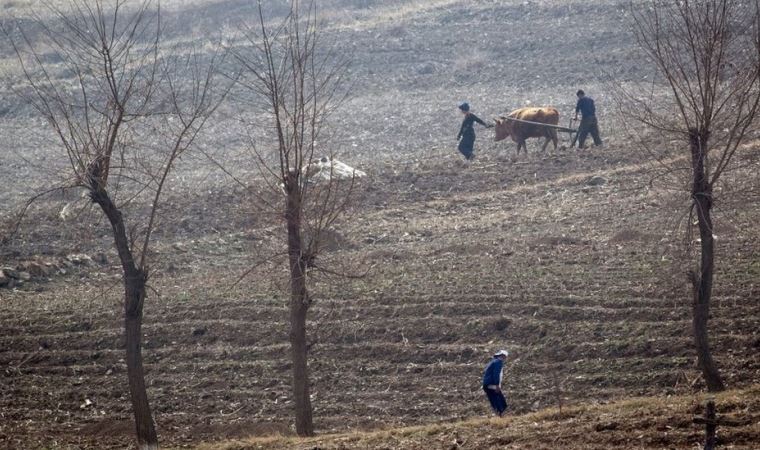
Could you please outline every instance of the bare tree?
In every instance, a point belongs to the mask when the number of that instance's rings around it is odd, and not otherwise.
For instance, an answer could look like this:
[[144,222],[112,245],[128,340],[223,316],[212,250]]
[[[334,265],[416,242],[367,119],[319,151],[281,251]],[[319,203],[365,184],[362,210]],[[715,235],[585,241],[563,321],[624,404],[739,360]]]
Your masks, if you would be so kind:
[[[320,270],[317,262],[327,231],[345,209],[353,187],[353,173],[345,183],[337,182],[333,172],[332,151],[321,162],[314,159],[317,146],[327,141],[326,118],[342,99],[340,87],[347,60],[335,54],[332,48],[323,44],[317,25],[316,3],[291,0],[289,12],[284,20],[276,25],[269,26],[262,4],[258,3],[257,25],[245,29],[246,46],[232,52],[242,66],[241,85],[253,93],[266,118],[266,124],[261,127],[265,135],[259,145],[252,141],[259,166],[271,181],[270,186],[285,200],[281,206],[271,205],[284,218],[290,287],[290,339],[292,358],[296,429],[299,435],[306,436],[314,434],[308,364],[307,314],[313,301],[309,288],[309,279]],[[317,164],[327,164],[322,170],[329,172],[326,180],[316,183],[313,175],[320,169]]]
[[[28,101],[47,120],[68,160],[68,185],[83,188],[109,221],[123,272],[127,372],[138,443],[140,449],[158,449],[157,435],[147,396],[141,350],[141,329],[149,276],[151,234],[155,231],[161,197],[178,158],[191,147],[210,116],[224,97],[225,91],[215,88],[215,68],[220,58],[217,54],[203,55],[197,52],[162,48],[160,6],[149,0],[130,4],[125,0],[111,2],[71,0],[64,9],[55,2],[44,2],[46,18],[38,14],[32,24],[35,36],[21,23],[6,32],[12,43],[29,89]],[[53,53],[73,77],[74,84],[58,78],[60,72],[41,56]],[[149,207],[128,218],[126,207],[141,202]]]
[[[688,226],[691,234],[695,226],[699,237],[700,252],[696,267],[689,272],[693,295],[692,308],[694,341],[702,374],[710,391],[724,390],[724,384],[711,354],[708,337],[708,323],[715,265],[715,243],[712,213],[715,200],[715,187],[723,175],[732,168],[732,163],[746,140],[749,128],[755,121],[760,103],[760,5],[759,1],[727,0],[650,0],[632,4],[633,29],[641,49],[657,69],[660,75],[647,95],[645,90],[624,93],[627,113],[662,136],[674,137],[688,155],[690,209]],[[671,167],[673,160],[667,161],[649,148],[665,170],[675,174],[679,171]]]

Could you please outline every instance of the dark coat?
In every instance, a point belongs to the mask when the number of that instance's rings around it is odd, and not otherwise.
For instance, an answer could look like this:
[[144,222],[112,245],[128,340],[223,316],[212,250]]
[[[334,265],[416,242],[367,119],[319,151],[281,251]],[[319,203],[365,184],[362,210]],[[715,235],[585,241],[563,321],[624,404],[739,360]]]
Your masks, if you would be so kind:
[[457,138],[459,141],[458,150],[469,160],[472,156],[475,138],[474,123],[476,122],[484,126],[488,126],[482,120],[472,113],[468,113],[465,117],[460,128]]
[[484,372],[483,379],[483,386],[484,388],[490,385],[500,385],[501,379],[501,374],[503,366],[503,362],[500,358],[494,357],[489,363],[486,368]]

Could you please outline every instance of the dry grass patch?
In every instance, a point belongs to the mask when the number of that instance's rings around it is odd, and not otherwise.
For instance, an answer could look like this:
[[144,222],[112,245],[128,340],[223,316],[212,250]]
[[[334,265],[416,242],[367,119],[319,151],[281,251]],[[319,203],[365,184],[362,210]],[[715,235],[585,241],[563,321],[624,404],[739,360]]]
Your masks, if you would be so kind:
[[[563,448],[596,449],[627,448],[694,448],[701,442],[702,428],[692,424],[692,418],[702,413],[707,394],[666,398],[644,397],[602,405],[578,405],[564,408],[561,412],[555,407],[531,414],[503,418],[477,418],[455,423],[438,424],[362,433],[358,432],[320,436],[307,439],[277,436],[255,438],[199,446],[198,450],[306,449],[450,449],[529,448],[540,449]],[[737,427],[719,427],[720,444],[726,448],[741,449],[755,448],[760,436],[760,384],[747,389],[730,391],[714,396],[719,414],[743,424]]]

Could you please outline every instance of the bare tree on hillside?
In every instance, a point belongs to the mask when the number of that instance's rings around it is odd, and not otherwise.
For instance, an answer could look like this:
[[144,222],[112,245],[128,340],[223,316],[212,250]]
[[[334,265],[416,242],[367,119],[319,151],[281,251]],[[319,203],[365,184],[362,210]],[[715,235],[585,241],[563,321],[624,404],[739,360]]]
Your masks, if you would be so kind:
[[269,26],[260,1],[256,25],[246,30],[247,47],[232,53],[243,67],[239,83],[254,94],[264,112],[267,124],[261,128],[269,131],[261,144],[254,144],[259,164],[272,181],[271,186],[284,201],[282,205],[268,205],[284,217],[290,288],[290,339],[292,359],[296,431],[301,437],[314,434],[308,364],[307,314],[313,302],[309,289],[310,277],[322,270],[317,263],[328,230],[344,210],[353,188],[353,173],[345,183],[336,182],[330,164],[328,179],[317,183],[313,177],[318,163],[314,159],[317,146],[328,140],[325,119],[340,101],[341,77],[345,71],[346,60],[336,55],[322,43],[317,24],[316,3],[292,0],[288,16],[279,25]]
[[[38,35],[33,38],[23,23],[4,31],[12,43],[29,89],[27,99],[47,121],[68,161],[66,177],[70,186],[83,188],[109,221],[123,272],[127,373],[139,449],[158,449],[157,435],[146,391],[141,349],[141,330],[151,256],[151,235],[155,231],[161,197],[177,161],[193,144],[209,117],[227,93],[215,84],[216,67],[221,59],[216,53],[209,56],[192,51],[161,48],[160,6],[149,0],[129,4],[124,0],[110,2],[71,0],[64,9],[55,2],[43,2],[49,17],[33,20],[33,26]],[[129,216],[127,206],[146,202],[148,207]],[[61,68],[45,61],[60,61]],[[65,79],[60,69],[69,73],[71,78]]]
[[[732,163],[745,142],[751,125],[755,122],[760,102],[760,7],[759,1],[727,0],[651,0],[643,3],[632,4],[633,28],[640,47],[657,68],[660,76],[658,82],[669,94],[665,98],[648,95],[643,90],[623,93],[624,112],[662,136],[674,137],[688,155],[690,208],[689,225],[690,234],[696,229],[699,235],[700,254],[695,268],[689,272],[693,295],[692,312],[694,341],[702,374],[710,391],[724,390],[724,384],[711,354],[708,337],[708,323],[715,265],[715,242],[712,212],[715,200],[715,187],[723,175],[732,168]],[[651,145],[647,148],[666,170],[676,173],[678,169],[662,159]]]

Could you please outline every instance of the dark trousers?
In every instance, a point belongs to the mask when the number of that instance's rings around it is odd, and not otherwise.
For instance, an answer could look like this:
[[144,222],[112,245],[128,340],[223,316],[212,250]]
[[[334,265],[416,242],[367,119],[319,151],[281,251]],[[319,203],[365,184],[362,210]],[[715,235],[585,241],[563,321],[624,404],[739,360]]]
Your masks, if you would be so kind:
[[[584,148],[586,139],[589,133],[592,137],[595,145],[598,146],[602,145],[602,141],[599,135],[599,132],[597,120],[595,116],[583,117],[580,123],[576,137],[579,144],[579,148]],[[572,145],[573,147],[575,144],[575,138]]]
[[464,133],[459,142],[458,149],[468,161],[473,157],[473,151],[475,139],[474,131],[470,133]]
[[500,416],[503,414],[507,407],[506,399],[501,391],[496,391],[488,388],[484,386],[483,388],[494,411]]

